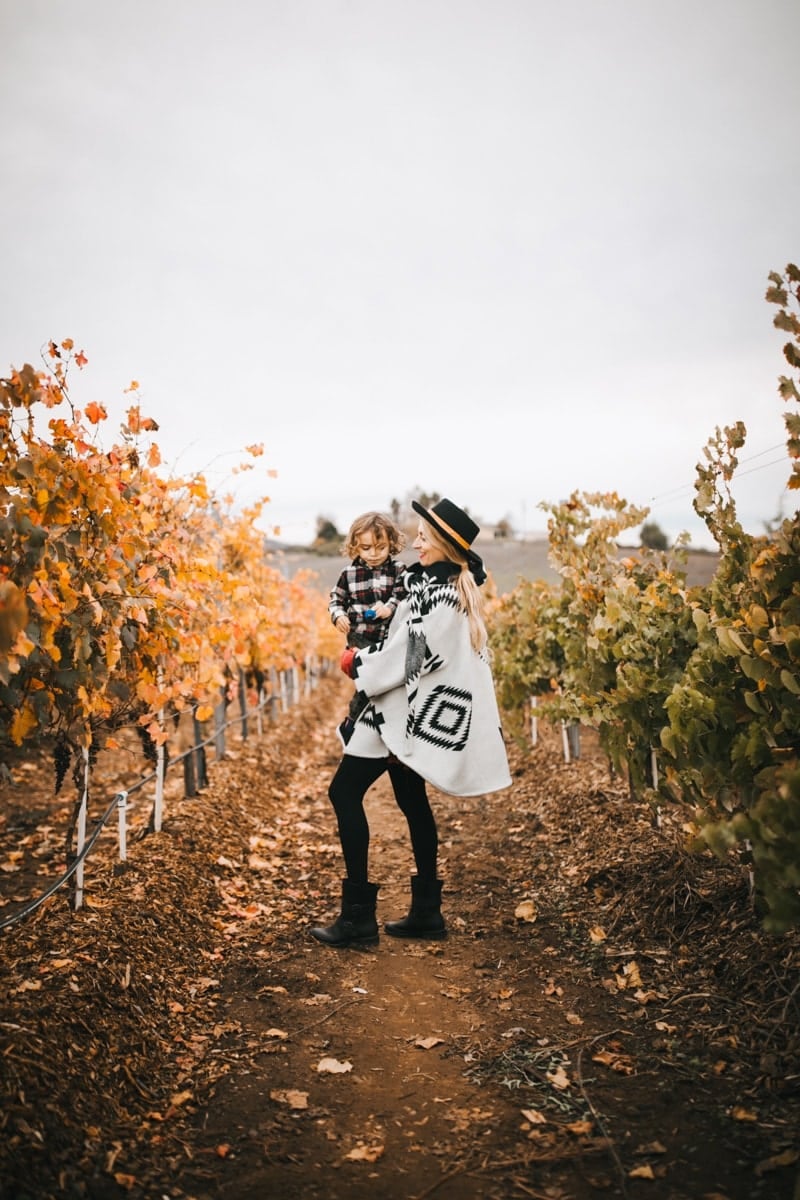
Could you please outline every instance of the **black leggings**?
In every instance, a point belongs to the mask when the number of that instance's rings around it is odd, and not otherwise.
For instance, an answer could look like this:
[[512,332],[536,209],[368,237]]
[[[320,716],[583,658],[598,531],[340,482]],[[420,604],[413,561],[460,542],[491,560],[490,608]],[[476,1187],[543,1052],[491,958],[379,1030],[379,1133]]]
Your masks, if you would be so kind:
[[329,796],[335,811],[348,879],[356,883],[367,882],[370,833],[363,803],[367,790],[388,769],[397,804],[407,820],[417,872],[422,879],[435,880],[437,875],[438,832],[428,799],[424,780],[407,766],[387,758],[367,758],[344,755],[329,787]]

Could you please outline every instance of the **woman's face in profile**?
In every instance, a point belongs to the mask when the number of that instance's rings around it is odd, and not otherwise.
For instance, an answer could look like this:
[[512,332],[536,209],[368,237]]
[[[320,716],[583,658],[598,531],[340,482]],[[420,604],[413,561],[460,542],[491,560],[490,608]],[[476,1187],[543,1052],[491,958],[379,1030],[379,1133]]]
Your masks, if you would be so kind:
[[429,540],[428,528],[425,522],[420,520],[416,537],[413,543],[413,547],[417,551],[420,562],[424,567],[439,561],[446,561],[445,555]]

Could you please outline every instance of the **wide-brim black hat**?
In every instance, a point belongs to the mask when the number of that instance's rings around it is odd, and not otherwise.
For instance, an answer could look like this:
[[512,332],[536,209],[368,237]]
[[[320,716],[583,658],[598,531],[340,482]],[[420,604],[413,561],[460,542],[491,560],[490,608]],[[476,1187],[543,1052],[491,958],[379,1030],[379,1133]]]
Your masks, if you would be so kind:
[[466,512],[449,499],[443,498],[428,510],[418,502],[412,500],[412,508],[437,530],[446,541],[463,554],[477,583],[481,584],[487,579],[482,559],[471,548],[472,544],[481,529]]

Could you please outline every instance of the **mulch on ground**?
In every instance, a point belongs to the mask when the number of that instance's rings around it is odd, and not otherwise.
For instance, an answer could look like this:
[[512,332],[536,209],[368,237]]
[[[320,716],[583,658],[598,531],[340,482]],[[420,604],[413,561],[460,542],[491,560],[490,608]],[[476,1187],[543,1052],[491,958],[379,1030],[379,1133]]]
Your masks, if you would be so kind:
[[[199,797],[182,799],[178,779],[171,784],[162,832],[132,839],[125,868],[115,862],[113,834],[104,834],[87,868],[85,908],[73,914],[60,892],[32,916],[0,935],[1,1195],[7,1197],[253,1198],[266,1196],[343,1198],[622,1197],[668,1200],[793,1200],[800,1156],[800,936],[768,936],[760,929],[745,868],[684,850],[683,811],[666,810],[658,828],[648,807],[633,802],[586,732],[580,761],[564,764],[558,731],[543,727],[539,746],[510,745],[514,785],[503,795],[462,800],[435,794],[450,937],[444,943],[382,941],[371,951],[332,951],[309,939],[309,926],[335,913],[341,865],[326,789],[339,752],[331,728],[347,700],[348,682],[330,679],[259,738],[235,743]],[[45,760],[15,765],[1,795],[2,916],[43,888],[58,868],[65,817]],[[403,914],[411,865],[404,823],[383,780],[370,797],[373,876],[380,884],[380,919]]]

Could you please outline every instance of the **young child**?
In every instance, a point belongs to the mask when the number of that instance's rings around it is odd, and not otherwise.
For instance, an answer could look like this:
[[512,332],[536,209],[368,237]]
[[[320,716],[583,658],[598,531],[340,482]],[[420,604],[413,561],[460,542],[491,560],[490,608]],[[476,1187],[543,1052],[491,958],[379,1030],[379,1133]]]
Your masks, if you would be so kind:
[[[406,566],[393,557],[404,545],[405,536],[386,515],[371,511],[360,515],[351,525],[345,544],[345,552],[351,559],[350,565],[343,570],[330,594],[329,610],[333,624],[346,636],[348,647],[359,648],[382,644],[399,601],[407,595],[402,579]],[[356,693],[351,700],[348,716],[339,728],[343,738],[349,737],[355,722],[366,702],[366,697]]]
[[333,624],[345,635],[349,647],[363,648],[384,642],[390,620],[400,600],[407,595],[402,581],[405,565],[394,558],[404,544],[405,536],[389,518],[381,513],[372,511],[360,515],[351,525],[345,544],[345,552],[352,561],[341,573],[330,593],[329,610]]

